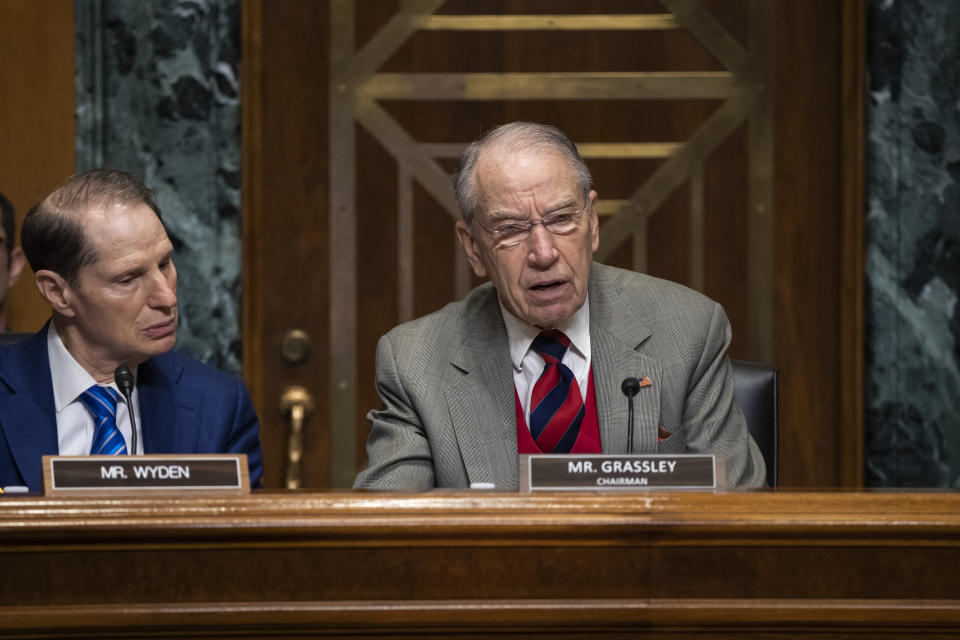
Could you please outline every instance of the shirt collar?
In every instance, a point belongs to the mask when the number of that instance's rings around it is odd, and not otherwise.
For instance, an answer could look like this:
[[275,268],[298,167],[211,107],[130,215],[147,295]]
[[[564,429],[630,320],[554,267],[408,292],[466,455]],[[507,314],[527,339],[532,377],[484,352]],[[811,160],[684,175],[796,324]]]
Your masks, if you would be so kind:
[[[511,362],[516,371],[521,371],[522,363],[533,341],[542,330],[516,317],[505,306],[498,298],[507,333],[510,350]],[[571,347],[585,358],[589,360],[590,350],[589,313],[589,295],[587,295],[582,306],[570,317],[555,327],[564,333],[571,340]]]
[[[58,414],[65,408],[76,400],[85,391],[90,387],[98,383],[73,357],[66,348],[56,329],[55,324],[51,321],[49,325],[47,337],[48,355],[54,395],[55,410]],[[107,385],[119,392],[118,385],[114,382]]]

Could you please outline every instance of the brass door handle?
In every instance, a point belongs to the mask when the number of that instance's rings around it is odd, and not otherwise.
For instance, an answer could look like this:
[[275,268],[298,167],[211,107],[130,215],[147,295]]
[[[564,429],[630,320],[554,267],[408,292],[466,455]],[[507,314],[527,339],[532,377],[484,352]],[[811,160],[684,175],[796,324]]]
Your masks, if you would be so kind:
[[315,405],[311,394],[305,387],[295,385],[287,388],[282,395],[280,402],[280,411],[289,424],[285,486],[289,489],[298,489],[302,484],[303,428],[304,424],[313,410]]

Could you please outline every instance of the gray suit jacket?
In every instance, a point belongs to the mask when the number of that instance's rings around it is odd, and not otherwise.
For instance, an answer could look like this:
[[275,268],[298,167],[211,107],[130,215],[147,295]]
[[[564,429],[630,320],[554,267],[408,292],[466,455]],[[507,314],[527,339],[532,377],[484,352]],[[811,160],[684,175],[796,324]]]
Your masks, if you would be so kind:
[[[494,287],[487,283],[437,312],[394,328],[378,342],[376,385],[384,406],[367,414],[373,425],[367,444],[369,466],[355,479],[357,488],[426,489],[436,487],[467,488],[474,482],[493,482],[497,488],[517,488],[518,470],[514,382],[506,332]],[[732,333],[721,305],[682,285],[594,263],[591,270],[589,288],[592,362],[601,442],[604,453],[626,452],[627,401],[620,389],[624,376],[649,377],[653,384],[640,390],[635,399],[634,451],[640,453],[715,453],[725,455],[728,485],[764,486],[765,468],[761,453],[747,432],[745,420],[733,400],[734,381],[726,353]],[[658,442],[659,426],[673,435]]]

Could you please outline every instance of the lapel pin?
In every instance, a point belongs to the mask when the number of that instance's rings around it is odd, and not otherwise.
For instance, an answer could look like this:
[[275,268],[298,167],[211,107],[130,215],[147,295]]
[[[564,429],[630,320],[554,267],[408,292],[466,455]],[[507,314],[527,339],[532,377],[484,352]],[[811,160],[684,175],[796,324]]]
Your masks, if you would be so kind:
[[652,386],[652,382],[649,378],[645,376],[637,379],[639,388],[645,387]]

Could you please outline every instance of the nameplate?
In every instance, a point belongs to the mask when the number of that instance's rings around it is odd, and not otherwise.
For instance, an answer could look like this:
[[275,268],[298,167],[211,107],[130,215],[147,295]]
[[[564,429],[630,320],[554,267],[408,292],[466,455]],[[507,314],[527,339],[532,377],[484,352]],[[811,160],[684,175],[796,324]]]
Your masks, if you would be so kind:
[[718,462],[716,456],[695,454],[671,455],[654,454],[648,455],[571,455],[544,454],[520,456],[520,491],[580,491],[715,490],[719,489],[718,482]]
[[134,492],[159,492],[222,491],[234,493],[250,493],[249,473],[246,454],[207,454],[203,455],[80,456],[43,456],[44,491],[45,495],[64,494]]

